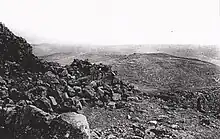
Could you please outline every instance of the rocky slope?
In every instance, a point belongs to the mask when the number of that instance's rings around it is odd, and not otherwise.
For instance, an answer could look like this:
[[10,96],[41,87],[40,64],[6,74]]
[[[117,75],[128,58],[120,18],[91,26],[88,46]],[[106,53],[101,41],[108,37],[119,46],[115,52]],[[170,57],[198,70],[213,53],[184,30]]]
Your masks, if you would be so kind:
[[70,65],[62,66],[57,63],[42,61],[32,54],[32,48],[23,38],[15,36],[10,30],[1,23],[0,26],[0,103],[1,107],[0,124],[2,130],[9,132],[13,135],[13,138],[89,138],[89,128],[86,118],[80,114],[85,106],[102,106],[114,108],[117,107],[123,107],[123,103],[118,105],[118,101],[122,102],[121,100],[126,101],[128,97],[133,95],[135,90],[130,85],[119,80],[114,77],[114,73],[109,66],[101,64],[98,65],[92,64],[87,61],[79,60],[75,59]]

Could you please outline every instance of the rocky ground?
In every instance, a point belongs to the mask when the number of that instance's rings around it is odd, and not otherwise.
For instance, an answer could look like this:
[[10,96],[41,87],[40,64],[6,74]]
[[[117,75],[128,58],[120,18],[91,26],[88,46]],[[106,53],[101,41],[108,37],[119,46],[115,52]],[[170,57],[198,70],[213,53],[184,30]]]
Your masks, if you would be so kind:
[[[220,135],[219,130],[220,126],[219,115],[219,85],[214,83],[214,87],[197,90],[183,90],[177,89],[165,90],[153,89],[147,92],[143,89],[138,89],[136,85],[130,83],[129,79],[124,78],[120,78],[114,70],[109,65],[99,64],[93,64],[86,60],[75,59],[68,65],[62,66],[57,63],[44,61],[33,55],[31,45],[26,42],[23,38],[16,36],[6,27],[0,22],[0,123],[0,135],[6,139],[62,139],[66,138],[83,139],[91,138],[96,139],[125,139],[172,138],[174,139],[219,138]],[[119,70],[119,75],[123,72]]]
[[0,72],[0,95],[1,113],[0,117],[1,123],[1,129],[3,133],[9,132],[12,136],[12,138],[89,138],[90,135],[89,128],[86,117],[81,113],[84,113],[84,107],[100,107],[112,109],[120,108],[124,108],[130,96],[132,98],[137,90],[135,90],[133,86],[116,78],[114,73],[109,66],[101,64],[98,65],[92,64],[86,60],[79,60],[75,59],[70,65],[62,66],[57,63],[42,61],[32,54],[32,47],[23,38],[15,36],[10,30],[2,24],[0,24]]

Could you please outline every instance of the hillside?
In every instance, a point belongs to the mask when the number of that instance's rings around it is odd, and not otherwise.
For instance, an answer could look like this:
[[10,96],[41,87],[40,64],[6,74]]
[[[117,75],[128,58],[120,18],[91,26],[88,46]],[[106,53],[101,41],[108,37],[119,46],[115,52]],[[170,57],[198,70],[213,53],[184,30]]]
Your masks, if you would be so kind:
[[165,89],[174,88],[183,88],[181,89],[191,88],[211,86],[218,86],[220,83],[215,80],[216,76],[220,75],[220,67],[211,63],[195,59],[179,57],[166,54],[162,53],[140,54],[135,53],[135,54],[124,56],[114,61],[113,67],[118,71],[120,77],[138,85],[147,86],[155,88],[167,88]]
[[101,63],[113,65],[112,66],[114,70],[118,71],[118,76],[123,79],[133,83],[139,86],[144,86],[147,88],[157,88],[164,89],[177,88],[179,87],[183,89],[189,88],[193,88],[211,86],[218,86],[219,84],[218,78],[220,78],[220,67],[216,65],[209,62],[204,61],[193,58],[189,58],[179,57],[163,53],[144,53],[146,54],[136,53],[127,55],[115,54],[108,54],[106,51],[106,54],[101,53],[88,53],[72,56],[72,54],[58,54],[50,55],[42,57],[49,61],[53,60],[58,62],[61,64],[65,64],[71,62],[74,58],[85,59],[89,59],[90,62],[95,63]]
[[[220,127],[220,89],[218,81],[219,71],[219,67],[213,64],[195,59],[183,58],[161,53],[124,55],[116,53],[109,55],[108,53],[97,51],[94,53],[83,53],[72,56],[73,53],[61,52],[51,53],[49,57],[56,57],[56,61],[65,58],[66,54],[71,57],[67,59],[72,61],[67,65],[47,61],[48,56],[40,58],[47,58],[42,60],[32,53],[32,46],[22,38],[15,35],[6,27],[0,22],[0,114],[0,134],[2,139],[120,139],[149,139],[153,138],[164,139],[218,139],[220,135],[219,131]],[[89,58],[89,60],[73,59],[77,57],[84,59]]]

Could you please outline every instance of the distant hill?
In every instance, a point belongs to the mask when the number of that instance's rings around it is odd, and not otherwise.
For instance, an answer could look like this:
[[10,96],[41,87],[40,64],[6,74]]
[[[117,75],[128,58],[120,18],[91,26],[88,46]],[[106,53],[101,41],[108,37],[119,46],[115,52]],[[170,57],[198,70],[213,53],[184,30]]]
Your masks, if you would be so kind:
[[162,89],[162,88],[166,89],[179,88],[184,89],[200,87],[219,86],[220,84],[217,80],[220,74],[220,67],[214,64],[196,59],[188,58],[173,56],[168,54],[162,53],[141,54],[135,53],[137,54],[133,54],[126,56],[122,56],[114,61],[113,66],[118,72],[119,76],[120,77],[133,83],[145,89],[150,88],[158,88]]
[[33,51],[35,55],[39,56],[43,56],[48,60],[54,60],[62,64],[68,64],[75,58],[85,57],[85,55],[90,56],[98,55],[98,57],[105,55],[128,55],[134,53],[165,53],[170,54],[176,56],[191,58],[193,58],[213,63],[220,66],[220,47],[213,45],[208,46],[208,45],[204,46],[194,45],[158,45],[154,44],[150,45],[118,45],[120,46],[114,45],[105,46],[89,45],[67,45],[49,44],[46,43],[42,44],[33,44]]
[[32,44],[33,48],[33,53],[38,56],[44,56],[53,57],[60,54],[65,53],[63,54],[71,53],[73,55],[79,54],[80,53],[89,52],[89,49],[81,46],[80,45],[72,46],[65,45],[53,44],[43,43],[41,44]]

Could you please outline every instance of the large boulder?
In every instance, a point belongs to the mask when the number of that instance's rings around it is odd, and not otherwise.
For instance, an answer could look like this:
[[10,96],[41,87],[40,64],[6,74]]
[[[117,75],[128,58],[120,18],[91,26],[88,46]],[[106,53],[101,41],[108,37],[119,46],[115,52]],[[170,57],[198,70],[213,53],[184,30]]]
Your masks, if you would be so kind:
[[28,105],[24,106],[13,106],[5,108],[1,108],[1,111],[3,111],[5,117],[1,117],[1,119],[4,119],[4,123],[2,126],[9,129],[15,135],[14,138],[17,139],[23,138],[46,139],[62,138],[71,139],[90,139],[90,131],[88,123],[86,118],[84,115],[75,113],[76,112],[63,113],[59,115],[55,114],[50,114],[32,105]]
[[69,133],[70,133],[68,138],[85,139],[90,139],[90,132],[89,125],[85,116],[81,114],[78,114],[74,112],[70,112],[68,113],[64,113],[60,115],[59,119],[68,124],[72,126],[71,127]]

